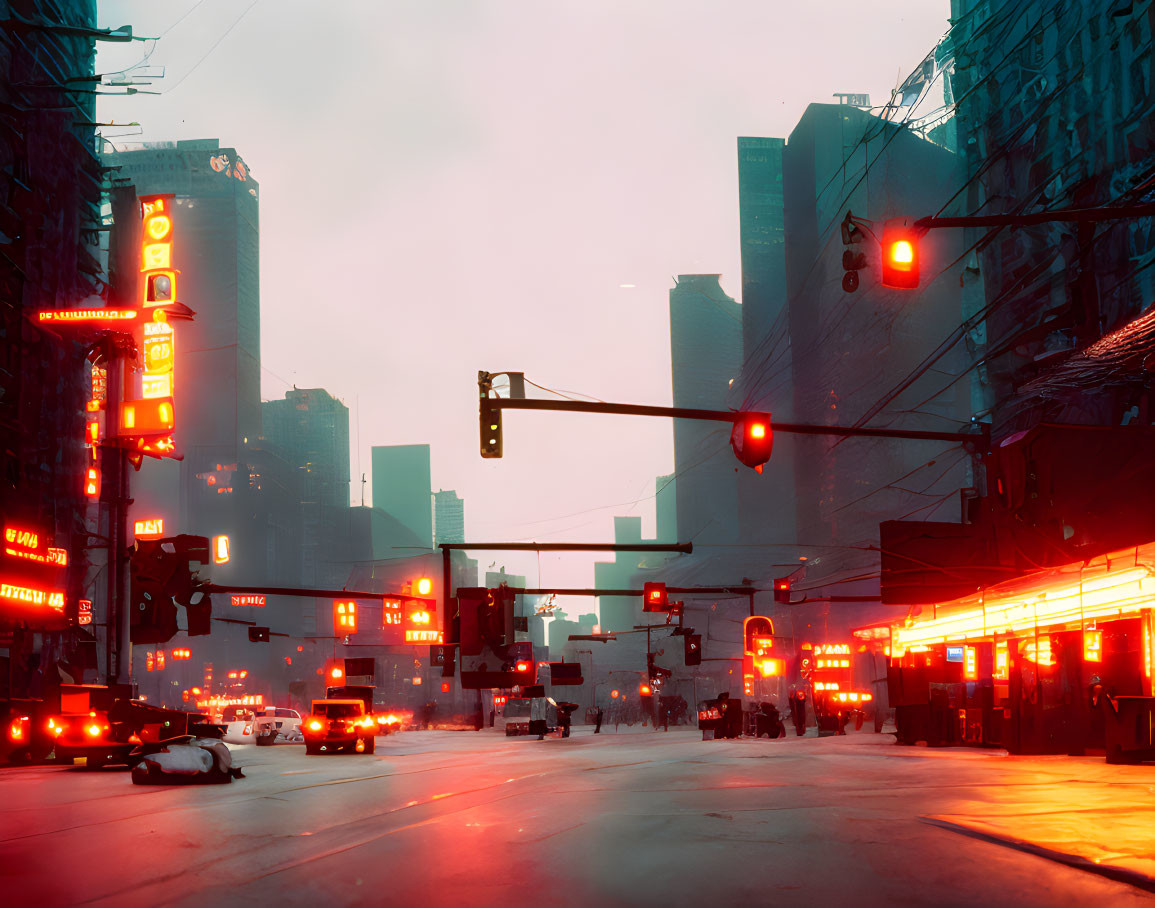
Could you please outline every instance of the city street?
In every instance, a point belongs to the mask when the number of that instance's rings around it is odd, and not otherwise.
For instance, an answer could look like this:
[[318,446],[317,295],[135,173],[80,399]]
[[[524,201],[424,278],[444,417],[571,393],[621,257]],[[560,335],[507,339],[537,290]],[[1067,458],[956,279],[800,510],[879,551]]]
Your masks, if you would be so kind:
[[1155,786],[1150,767],[1107,767],[1100,758],[1013,757],[999,751],[897,747],[891,735],[853,734],[845,738],[703,741],[694,729],[594,735],[580,727],[572,739],[508,739],[495,732],[409,732],[379,740],[375,756],[306,757],[302,747],[233,748],[247,777],[225,787],[133,787],[125,771],[41,766],[0,771],[0,891],[20,891],[35,904],[262,904],[665,905],[750,904],[1125,905],[1155,902],[1150,892],[1009,846],[1007,836],[1124,871],[1152,874],[1155,833],[1138,816]]

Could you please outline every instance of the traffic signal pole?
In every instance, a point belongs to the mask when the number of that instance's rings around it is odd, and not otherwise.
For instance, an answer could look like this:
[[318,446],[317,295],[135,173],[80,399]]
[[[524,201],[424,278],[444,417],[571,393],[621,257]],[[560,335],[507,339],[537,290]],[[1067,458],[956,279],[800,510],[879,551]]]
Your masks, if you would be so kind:
[[[740,422],[754,414],[747,412],[582,401],[529,399],[489,398],[487,405],[496,410],[524,410],[578,412],[676,418],[733,423]],[[841,437],[872,437],[914,440],[948,441],[958,444],[981,444],[984,448],[989,442],[989,425],[977,423],[978,431],[972,433],[923,431],[865,427],[847,427],[771,421],[772,431],[789,434]],[[613,550],[580,547],[568,550]],[[672,551],[668,547],[648,550]],[[456,544],[463,548],[472,546]]]

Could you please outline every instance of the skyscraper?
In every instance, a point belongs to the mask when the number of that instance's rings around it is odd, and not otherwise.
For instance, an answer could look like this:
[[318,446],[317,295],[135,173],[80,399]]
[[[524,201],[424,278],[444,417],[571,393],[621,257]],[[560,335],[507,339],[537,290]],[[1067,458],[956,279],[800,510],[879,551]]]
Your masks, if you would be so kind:
[[[783,157],[785,142],[782,138],[742,137],[737,139],[742,285],[742,308],[743,362],[734,403],[742,409],[766,411],[779,421],[792,421],[793,397],[790,376],[790,336],[788,332],[783,189]],[[744,542],[779,541],[795,538],[793,445],[788,441],[777,444],[761,475],[745,469],[738,471],[740,529]],[[773,363],[774,369],[759,368],[764,363]]]
[[[679,275],[669,295],[672,382],[674,407],[725,409],[731,380],[736,377],[741,365],[742,337],[742,308],[721,289],[718,274]],[[731,542],[737,539],[737,511],[738,499],[734,457],[729,444],[730,424],[674,419],[677,531],[681,540]]]
[[372,476],[373,506],[386,512],[408,528],[424,547],[433,548],[433,512],[429,445],[397,445],[393,446],[373,446],[372,451]]
[[346,406],[323,389],[294,389],[281,400],[264,401],[261,406],[264,438],[300,473],[303,485],[303,500],[330,506],[348,506],[349,500],[350,467],[349,458],[349,412]]
[[[196,319],[175,325],[175,443],[184,460],[139,473],[133,480],[133,517],[160,517],[182,531],[202,535],[229,534],[240,557],[219,575],[223,582],[262,582],[268,573],[285,574],[273,562],[277,557],[296,559],[294,554],[268,544],[269,522],[284,523],[288,515],[273,518],[266,512],[280,508],[270,490],[291,485],[284,462],[264,451],[258,456],[245,449],[261,436],[258,184],[234,148],[222,148],[216,139],[153,143],[103,155],[114,176],[132,182],[139,195],[172,194],[173,264],[178,273],[176,298],[194,311]],[[283,567],[292,574],[292,563]]]
[[464,503],[454,490],[442,490],[434,493],[434,533],[436,543],[465,543],[464,518]]
[[105,164],[136,187],[138,195],[173,193],[174,265],[179,271],[177,298],[195,311],[196,319],[178,325],[176,345],[177,446],[189,455],[200,450],[211,459],[235,462],[245,439],[261,435],[258,184],[234,148],[221,148],[217,139],[154,143],[104,155]]

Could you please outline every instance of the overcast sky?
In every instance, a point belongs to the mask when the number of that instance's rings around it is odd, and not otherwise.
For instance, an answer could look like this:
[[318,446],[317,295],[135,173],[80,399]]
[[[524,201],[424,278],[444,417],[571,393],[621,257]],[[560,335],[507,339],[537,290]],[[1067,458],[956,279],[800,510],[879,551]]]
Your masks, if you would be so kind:
[[[99,120],[139,121],[144,132],[123,142],[215,137],[236,148],[260,183],[263,397],[280,398],[291,385],[326,388],[350,407],[354,473],[368,471],[374,444],[431,443],[434,488],[456,489],[466,502],[466,531],[471,540],[611,541],[614,514],[637,514],[652,534],[654,476],[672,471],[672,425],[659,419],[507,413],[502,460],[482,460],[478,453],[476,370],[519,370],[542,385],[619,401],[670,404],[667,293],[677,273],[721,273],[726,292],[740,298],[736,136],[787,136],[809,102],[829,103],[833,92],[863,92],[880,105],[948,28],[949,0],[692,0],[361,0],[100,0],[100,21],[159,42],[102,45],[97,71],[119,70],[145,56],[166,69],[159,96],[101,100]],[[589,556],[540,560],[544,585],[593,585]],[[537,558],[502,557],[499,562],[539,583]]]

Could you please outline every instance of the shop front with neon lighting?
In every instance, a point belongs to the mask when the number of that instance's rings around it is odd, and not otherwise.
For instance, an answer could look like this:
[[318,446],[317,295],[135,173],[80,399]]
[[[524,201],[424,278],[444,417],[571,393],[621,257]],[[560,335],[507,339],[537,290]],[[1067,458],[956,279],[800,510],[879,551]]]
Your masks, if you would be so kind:
[[924,739],[931,743],[1005,747],[1013,753],[1097,753],[1105,749],[1105,726],[1119,714],[1120,699],[1152,697],[1152,670],[1155,659],[1155,546],[1153,542],[1003,583],[962,599],[915,607],[905,621],[890,630],[888,682],[891,706],[895,707],[900,744]]

